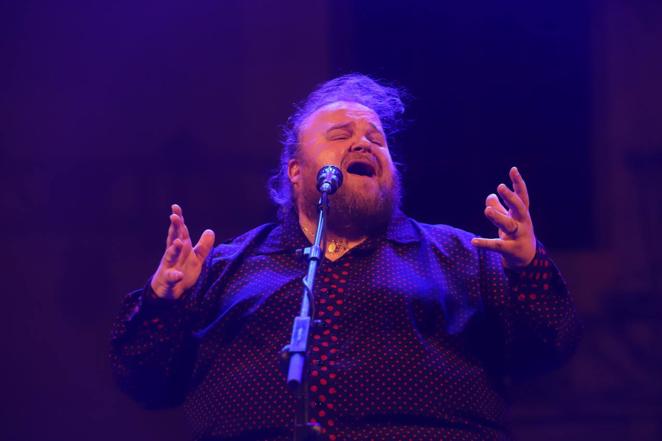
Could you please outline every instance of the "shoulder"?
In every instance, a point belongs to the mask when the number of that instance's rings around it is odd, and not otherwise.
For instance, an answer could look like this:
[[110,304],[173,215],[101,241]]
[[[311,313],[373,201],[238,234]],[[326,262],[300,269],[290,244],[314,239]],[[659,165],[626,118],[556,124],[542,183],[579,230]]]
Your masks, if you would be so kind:
[[417,221],[413,219],[409,219],[413,226],[417,229],[421,239],[421,245],[427,248],[437,256],[443,260],[447,261],[449,265],[461,264],[468,264],[472,266],[480,266],[483,252],[472,244],[471,241],[476,235],[470,232],[445,224],[431,224]]
[[411,243],[415,242],[443,250],[463,249],[467,252],[475,253],[476,249],[471,243],[471,239],[475,237],[476,235],[458,228],[453,227],[445,224],[431,224],[418,221],[406,215],[402,212],[396,212],[389,226],[387,233],[387,238],[393,241],[401,243]]
[[233,259],[244,252],[250,247],[259,244],[265,240],[269,233],[273,231],[279,225],[276,223],[267,223],[256,227],[244,233],[226,240],[222,242],[214,248],[211,254],[212,261],[215,262]]
[[472,238],[478,237],[476,234],[454,227],[442,224],[431,224],[421,223],[414,221],[419,227],[423,235],[431,244],[436,251],[453,259],[453,260],[466,261],[497,271],[502,271],[501,257],[497,252],[476,247],[471,242]]
[[471,239],[477,236],[476,235],[461,229],[444,224],[429,224],[410,219],[410,220],[418,229],[423,237],[442,247],[457,247],[473,249],[475,248],[471,243]]

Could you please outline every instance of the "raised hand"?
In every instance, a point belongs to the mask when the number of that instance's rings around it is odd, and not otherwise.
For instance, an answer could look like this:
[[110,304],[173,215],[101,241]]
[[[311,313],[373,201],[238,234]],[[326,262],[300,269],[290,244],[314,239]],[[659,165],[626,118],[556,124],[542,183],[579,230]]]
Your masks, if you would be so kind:
[[497,187],[497,191],[504,201],[508,209],[503,206],[496,194],[488,195],[484,212],[485,216],[498,228],[498,238],[491,239],[477,238],[472,239],[472,244],[477,247],[492,250],[501,254],[504,266],[512,269],[526,266],[533,260],[536,250],[536,240],[529,210],[529,198],[526,185],[516,167],[512,167],[509,174],[514,191],[510,190],[503,182]]
[[208,229],[203,232],[197,244],[193,248],[188,230],[185,224],[181,209],[177,204],[173,204],[166,244],[166,249],[159,266],[151,281],[151,286],[156,295],[163,298],[179,298],[183,292],[194,285],[200,274],[203,263],[213,247],[215,235],[213,231]]

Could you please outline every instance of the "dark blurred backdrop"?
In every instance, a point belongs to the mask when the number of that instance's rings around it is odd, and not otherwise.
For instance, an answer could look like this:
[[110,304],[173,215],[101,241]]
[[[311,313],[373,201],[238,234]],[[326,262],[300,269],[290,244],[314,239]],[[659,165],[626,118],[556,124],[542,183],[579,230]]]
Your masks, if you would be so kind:
[[662,253],[657,233],[662,227],[662,3],[642,0],[504,1],[445,2],[204,0],[195,2],[139,0],[112,2],[22,0],[0,4],[0,189],[5,250],[3,254],[2,419],[0,438],[10,440],[181,440],[189,433],[179,411],[145,412],[118,392],[112,382],[106,354],[110,325],[124,293],[141,286],[154,270],[163,250],[170,203],[179,202],[195,237],[208,226],[223,240],[275,217],[264,187],[278,160],[280,128],[294,107],[316,84],[354,70],[395,82],[410,91],[409,128],[393,141],[396,157],[404,164],[405,212],[425,222],[446,223],[485,235],[495,234],[482,214],[484,197],[506,178],[509,166],[518,165],[530,188],[535,229],[565,273],[587,328],[577,356],[564,369],[520,387],[511,417],[520,440],[582,440],[591,435],[604,440],[662,440],[662,297]]

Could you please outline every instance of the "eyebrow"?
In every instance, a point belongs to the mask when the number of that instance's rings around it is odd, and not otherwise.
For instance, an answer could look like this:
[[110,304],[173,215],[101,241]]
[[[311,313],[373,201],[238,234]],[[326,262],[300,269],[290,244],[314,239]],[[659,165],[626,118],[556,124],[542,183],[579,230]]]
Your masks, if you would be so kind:
[[342,123],[331,126],[326,132],[328,133],[334,130],[341,129],[348,129],[351,127],[352,123],[353,122],[348,122],[346,123]]
[[[334,130],[341,129],[350,129],[353,124],[353,122],[349,122],[345,123],[341,123],[330,127],[326,132],[328,133]],[[370,122],[369,123],[371,127],[378,132],[383,135],[383,131],[377,127],[374,123]]]

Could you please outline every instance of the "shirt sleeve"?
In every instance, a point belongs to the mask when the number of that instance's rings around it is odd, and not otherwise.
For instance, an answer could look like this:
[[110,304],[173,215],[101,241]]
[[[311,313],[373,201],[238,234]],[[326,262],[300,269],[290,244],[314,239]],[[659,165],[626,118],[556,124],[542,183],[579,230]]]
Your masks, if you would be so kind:
[[132,398],[147,408],[162,408],[175,406],[181,403],[185,396],[195,359],[196,343],[193,331],[203,318],[201,308],[202,296],[210,279],[211,259],[208,258],[195,285],[177,299],[169,299],[159,298],[152,289],[149,280],[144,288],[130,293],[125,298],[112,327],[110,347],[110,360],[114,376],[120,388]]
[[553,369],[559,366],[573,354],[579,340],[581,327],[578,319],[573,301],[559,270],[550,258],[542,244],[538,242],[535,257],[529,265],[517,270],[505,269],[502,264],[500,254],[483,250],[481,257],[481,281],[482,293],[488,315],[493,319],[499,329],[503,346],[502,350],[504,368],[508,374],[521,377]]

